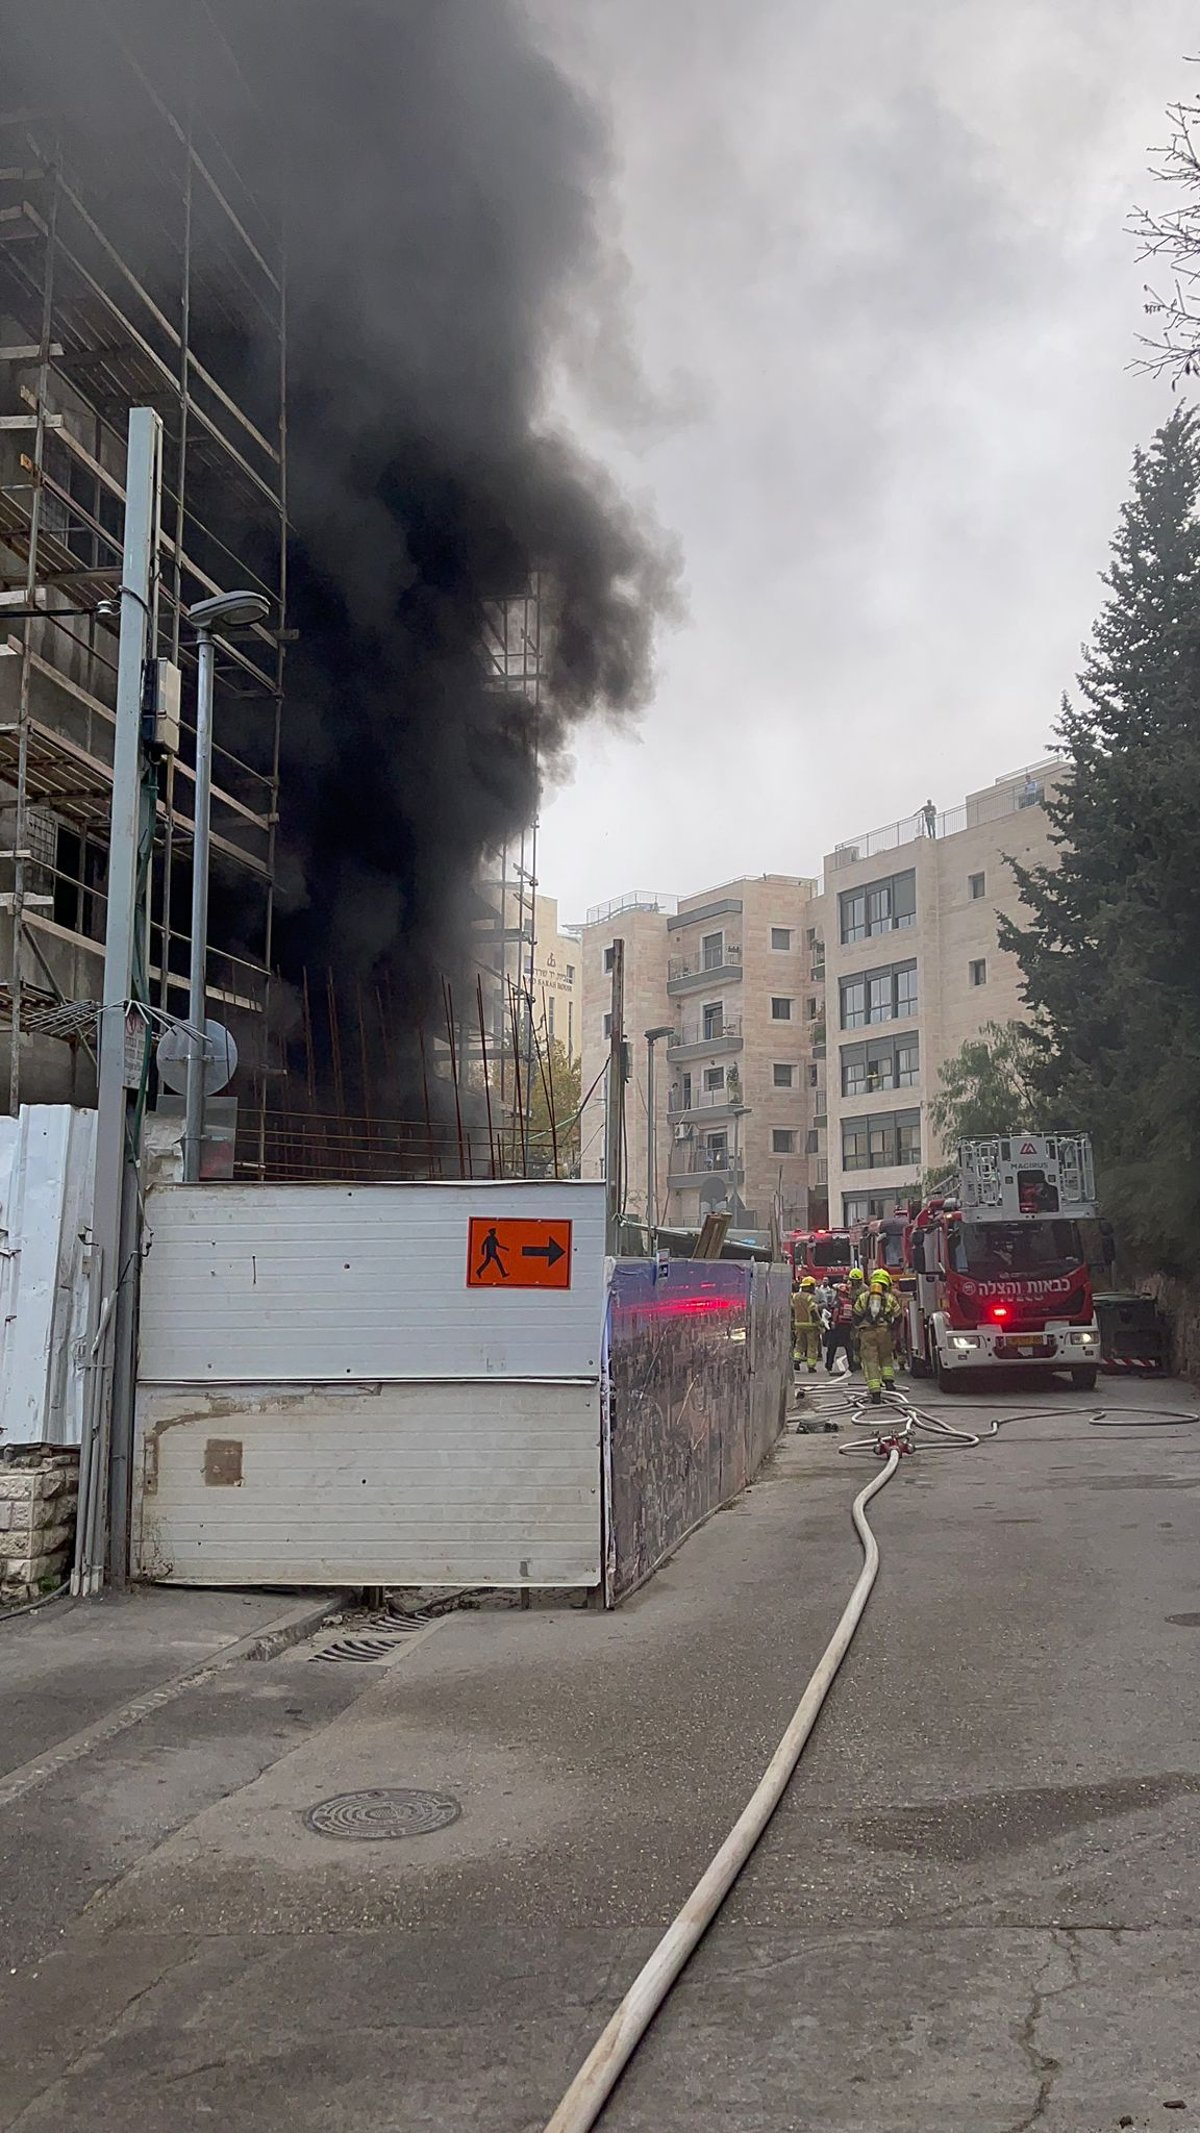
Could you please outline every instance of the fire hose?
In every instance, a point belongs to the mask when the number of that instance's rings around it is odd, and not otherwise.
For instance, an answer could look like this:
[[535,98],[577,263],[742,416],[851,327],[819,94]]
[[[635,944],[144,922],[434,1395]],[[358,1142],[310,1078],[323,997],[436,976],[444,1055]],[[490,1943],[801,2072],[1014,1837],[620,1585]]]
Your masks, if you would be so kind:
[[[865,1432],[838,1446],[839,1453],[866,1453],[883,1461],[879,1472],[854,1498],[850,1514],[863,1551],[863,1566],[835,1630],[758,1785],[736,1822],[615,2010],[546,2125],[543,2133],[590,2133],[617,2082],[758,1843],[791,1781],[830,1689],[862,1619],[879,1569],[879,1547],[865,1514],[868,1503],[893,1478],[902,1457],[920,1448],[969,1449],[998,1434],[1003,1422],[993,1412],[989,1428],[979,1433],[957,1428],[890,1387],[885,1414],[868,1412],[863,1399],[847,1394],[845,1408]],[[1093,1409],[1089,1420],[1107,1426],[1111,1414],[1157,1415],[1161,1427],[1200,1422],[1200,1414],[1171,1410]],[[1050,1407],[1003,1417],[1004,1423],[1055,1413]]]

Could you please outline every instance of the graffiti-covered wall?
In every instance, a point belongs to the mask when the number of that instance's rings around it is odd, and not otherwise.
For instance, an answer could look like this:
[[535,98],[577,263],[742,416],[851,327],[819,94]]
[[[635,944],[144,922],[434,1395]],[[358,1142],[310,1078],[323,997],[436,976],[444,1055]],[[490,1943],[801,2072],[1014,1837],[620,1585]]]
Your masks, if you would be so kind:
[[782,1427],[790,1381],[790,1287],[786,1269],[748,1264],[672,1260],[664,1269],[649,1261],[619,1262],[612,1282],[609,1333],[609,1529],[607,1537],[607,1583],[610,1603],[638,1586],[700,1521],[739,1492],[755,1473]]

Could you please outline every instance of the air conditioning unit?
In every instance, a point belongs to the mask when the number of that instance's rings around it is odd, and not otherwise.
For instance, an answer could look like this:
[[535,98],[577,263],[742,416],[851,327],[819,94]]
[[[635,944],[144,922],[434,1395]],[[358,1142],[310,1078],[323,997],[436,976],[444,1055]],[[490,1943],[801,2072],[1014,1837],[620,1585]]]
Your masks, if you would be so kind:
[[675,1125],[673,1137],[676,1143],[683,1143],[693,1138],[694,1127],[685,1123]]

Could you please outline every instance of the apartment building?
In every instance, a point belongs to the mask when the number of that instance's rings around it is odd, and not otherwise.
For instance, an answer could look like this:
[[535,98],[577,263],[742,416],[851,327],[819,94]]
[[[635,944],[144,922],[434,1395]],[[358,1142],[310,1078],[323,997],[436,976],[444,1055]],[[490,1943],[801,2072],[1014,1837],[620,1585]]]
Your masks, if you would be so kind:
[[828,1027],[828,1084],[819,1158],[827,1162],[831,1219],[850,1225],[890,1209],[945,1153],[928,1124],[927,1110],[942,1064],[989,1021],[1002,1023],[1022,1014],[1019,965],[998,943],[998,917],[1018,915],[1019,901],[1009,859],[1028,866],[1052,862],[1054,853],[1044,799],[1062,777],[1061,766],[1051,761],[1002,777],[947,813],[926,812],[838,845],[824,860],[824,893],[813,911],[825,946],[825,1015]]
[[713,1208],[728,1208],[743,1227],[767,1229],[774,1209],[786,1228],[858,1222],[887,1211],[942,1157],[926,1118],[942,1064],[986,1024],[1020,1016],[1019,965],[999,947],[998,918],[1019,911],[1010,859],[1027,866],[1054,860],[1044,801],[1063,774],[1053,761],[1004,776],[945,813],[934,808],[839,844],[825,858],[822,878],[770,876],[739,880],[681,899],[639,891],[589,911],[581,947],[583,1088],[598,1084],[584,1115],[583,1175],[602,1176],[613,942],[624,941],[624,1022],[631,1071],[626,1093],[624,1178],[626,1212],[645,1218],[649,1164],[648,1030],[658,1030],[654,1101],[658,1220],[687,1227]]
[[[733,881],[680,900],[639,892],[589,912],[582,940],[584,1090],[603,1075],[609,1042],[614,941],[624,942],[624,1023],[631,1067],[625,1102],[625,1207],[630,1215],[645,1218],[650,1160],[649,1031],[657,1031],[654,1118],[658,1221],[674,1225],[697,1225],[710,1210],[730,1210],[738,1227],[767,1228],[774,1208],[786,1228],[803,1223],[809,1211],[810,1164],[816,1111],[814,1053],[823,1038],[824,978],[812,949],[813,880],[772,875]],[[604,1088],[602,1078],[584,1117],[583,1175],[603,1175]]]
[[533,992],[537,1026],[552,1042],[561,1044],[571,1062],[581,1057],[581,941],[579,929],[559,923],[557,900],[538,894],[536,898],[536,929],[533,944]]

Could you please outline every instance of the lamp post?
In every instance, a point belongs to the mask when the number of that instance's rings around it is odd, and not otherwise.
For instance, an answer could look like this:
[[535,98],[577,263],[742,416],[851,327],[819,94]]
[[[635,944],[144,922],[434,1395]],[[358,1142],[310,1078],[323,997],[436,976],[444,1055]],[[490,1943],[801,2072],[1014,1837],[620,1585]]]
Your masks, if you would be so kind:
[[657,1231],[657,1152],[655,1086],[655,1045],[658,1040],[671,1037],[674,1033],[673,1025],[663,1025],[647,1029],[644,1033],[647,1044],[647,1184],[646,1207],[648,1236],[652,1249]]
[[183,1163],[185,1183],[199,1180],[203,1133],[206,1006],[207,923],[208,904],[215,630],[264,621],[270,605],[263,595],[249,591],[235,591],[206,598],[189,609],[188,618],[197,632],[198,668],[191,929],[188,1018],[190,1027],[186,1082]]

